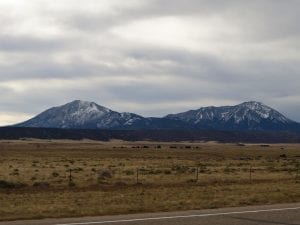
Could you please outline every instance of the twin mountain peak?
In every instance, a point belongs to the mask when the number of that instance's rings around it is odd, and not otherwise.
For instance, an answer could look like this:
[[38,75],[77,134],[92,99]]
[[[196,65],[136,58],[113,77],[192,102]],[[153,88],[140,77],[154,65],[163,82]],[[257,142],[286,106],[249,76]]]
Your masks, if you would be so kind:
[[51,108],[31,119],[22,123],[15,125],[17,127],[31,127],[52,128],[75,129],[127,129],[131,130],[140,129],[198,129],[221,130],[254,131],[300,131],[300,124],[287,118],[277,111],[259,102],[252,101],[233,106],[212,107],[203,107],[196,110],[192,110],[176,114],[171,114],[160,118],[148,117],[148,118],[132,113],[120,113],[91,102],[77,100],[61,106]]

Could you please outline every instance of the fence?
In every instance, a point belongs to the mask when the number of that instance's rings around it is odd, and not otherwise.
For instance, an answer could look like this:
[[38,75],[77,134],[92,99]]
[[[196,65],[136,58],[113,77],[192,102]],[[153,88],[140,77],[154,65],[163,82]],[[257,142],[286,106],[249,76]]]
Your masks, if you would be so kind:
[[19,170],[4,175],[0,173],[0,181],[6,181],[36,186],[89,186],[98,184],[107,185],[123,185],[146,184],[169,185],[187,183],[196,183],[206,185],[216,183],[249,183],[283,181],[291,180],[300,181],[300,164],[296,161],[293,163],[288,163],[285,165],[281,163],[274,164],[258,165],[249,163],[231,164],[210,165],[200,164],[196,166],[175,164],[170,166],[145,165],[141,167],[120,165],[96,167],[91,168],[71,167],[67,168],[61,167],[52,167],[48,168],[40,167],[30,176],[31,172]]
[[[246,167],[237,168],[233,167],[226,167],[218,170],[212,171],[204,167],[196,166],[183,166],[177,165],[170,167],[139,167],[127,169],[117,168],[103,168],[96,171],[94,183],[95,182],[102,184],[115,184],[113,183],[122,184],[168,184],[191,183],[200,183],[204,184],[215,183],[227,183],[260,182],[294,180],[296,181],[300,180],[300,167],[291,168],[293,167],[283,169],[274,167],[260,166],[259,167],[250,165]],[[72,182],[77,180],[75,179],[81,180],[80,176],[76,177],[78,174],[71,173],[72,169],[70,169],[69,181]]]

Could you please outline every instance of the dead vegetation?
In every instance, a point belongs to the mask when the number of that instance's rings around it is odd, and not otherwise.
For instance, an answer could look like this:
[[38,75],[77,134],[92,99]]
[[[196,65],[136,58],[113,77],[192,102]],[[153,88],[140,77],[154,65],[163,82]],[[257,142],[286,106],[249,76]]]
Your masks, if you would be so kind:
[[125,213],[179,210],[207,208],[256,204],[262,204],[300,201],[300,145],[268,145],[260,144],[254,145],[244,144],[187,143],[118,142],[114,141],[108,143],[85,141],[78,142],[66,141],[1,141],[0,146],[0,220],[8,220],[26,218],[59,217],[98,215]]

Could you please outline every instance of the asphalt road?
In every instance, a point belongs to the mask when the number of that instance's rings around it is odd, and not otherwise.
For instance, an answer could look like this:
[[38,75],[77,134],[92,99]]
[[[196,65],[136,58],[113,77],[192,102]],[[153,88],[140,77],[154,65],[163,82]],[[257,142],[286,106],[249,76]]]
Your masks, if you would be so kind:
[[300,203],[296,203],[294,204],[273,205],[263,206],[255,206],[247,207],[229,208],[205,210],[189,211],[162,213],[156,213],[138,214],[113,216],[91,217],[64,219],[54,219],[34,220],[7,222],[0,222],[0,225],[95,225],[99,224],[108,225],[112,224],[119,225],[274,225],[300,225]]

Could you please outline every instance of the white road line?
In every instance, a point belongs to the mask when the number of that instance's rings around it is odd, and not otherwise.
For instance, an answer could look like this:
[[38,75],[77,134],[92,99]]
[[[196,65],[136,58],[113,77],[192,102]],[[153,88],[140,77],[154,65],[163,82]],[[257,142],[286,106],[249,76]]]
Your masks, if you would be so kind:
[[255,210],[246,211],[226,212],[220,213],[200,214],[189,215],[173,216],[157,217],[141,218],[133,219],[113,220],[108,221],[90,222],[73,223],[59,224],[54,224],[57,225],[81,225],[100,224],[118,223],[127,222],[147,221],[154,220],[165,220],[172,219],[185,218],[202,217],[219,216],[226,215],[241,214],[254,213],[267,212],[282,211],[295,210],[299,210],[300,208],[300,207],[296,207],[292,208],[283,208],[275,209]]

